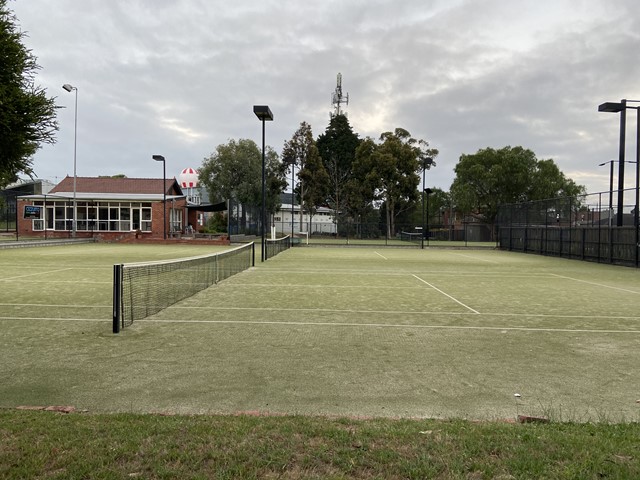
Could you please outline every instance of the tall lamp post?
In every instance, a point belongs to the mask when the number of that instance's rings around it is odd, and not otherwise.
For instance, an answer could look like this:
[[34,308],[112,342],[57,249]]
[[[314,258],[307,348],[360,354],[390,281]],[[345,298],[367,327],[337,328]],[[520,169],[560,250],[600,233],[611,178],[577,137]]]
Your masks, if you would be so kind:
[[68,92],[75,91],[75,104],[74,127],[74,145],[73,168],[74,175],[73,186],[73,209],[72,232],[72,236],[76,238],[77,230],[77,173],[76,169],[77,161],[77,117],[78,95],[78,88],[69,84],[65,84],[61,87]]
[[619,160],[609,160],[609,161],[601,163],[597,166],[604,166],[610,163],[609,196],[609,212],[608,216],[609,220],[609,226],[611,226],[611,222],[613,209],[613,183],[614,163]]
[[[609,227],[612,223],[613,213],[613,182],[614,168],[613,164],[619,162],[619,160],[611,160],[598,164],[598,166],[604,166],[608,164],[610,165],[609,182]],[[636,163],[638,162],[626,161],[625,163]],[[636,168],[636,177],[638,176],[638,171]],[[636,184],[638,184],[638,179],[636,178]],[[636,197],[636,203],[638,200]]]
[[425,211],[425,191],[426,193],[425,184],[425,172],[427,168],[433,164],[433,158],[429,157],[424,157],[420,160],[422,160],[422,185],[423,189],[422,204],[422,208],[423,214],[422,223],[421,248],[424,249],[424,240],[426,232]]
[[291,208],[291,238],[293,238],[294,232],[294,220],[295,212],[294,208],[295,198],[295,187],[294,189],[295,181],[295,160],[291,160],[291,167],[292,170],[291,175],[291,203],[292,201]]
[[273,121],[273,115],[270,109],[267,105],[254,105],[253,108],[254,113],[262,123],[262,197],[261,220],[261,240],[262,244],[261,251],[261,260],[263,263],[266,259],[265,256],[265,236],[266,214],[266,181],[265,158],[265,121]]
[[423,191],[423,198],[426,197],[426,207],[427,211],[426,216],[426,232],[425,232],[427,239],[427,245],[429,245],[429,217],[428,213],[429,207],[429,197],[432,192],[433,194],[433,190],[429,188],[425,188]]
[[636,106],[628,106],[628,103],[640,103],[640,100],[633,100],[623,99],[619,102],[606,102],[598,106],[598,110],[602,112],[611,112],[615,113],[620,112],[620,119],[619,172],[618,209],[617,225],[621,227],[623,223],[622,210],[624,182],[623,179],[624,172],[626,119],[626,109],[635,109],[637,114],[636,127],[636,174],[635,197],[634,227],[635,231],[635,265],[638,266],[640,259],[640,255],[639,251],[640,245],[640,162],[640,107]]
[[624,173],[626,131],[626,109],[635,109],[638,116],[637,128],[636,149],[636,200],[634,220],[634,225],[638,228],[638,207],[640,203],[640,191],[639,187],[640,181],[640,172],[638,168],[640,160],[640,144],[637,143],[640,141],[640,107],[628,106],[628,103],[640,103],[640,100],[631,100],[623,99],[619,102],[607,102],[603,103],[598,106],[598,112],[620,113],[620,130],[619,153],[618,203],[617,222],[617,226],[623,226],[624,179]]
[[163,163],[163,239],[167,239],[166,220],[166,162],[164,156],[160,155],[153,155],[152,157],[154,161],[159,161]]

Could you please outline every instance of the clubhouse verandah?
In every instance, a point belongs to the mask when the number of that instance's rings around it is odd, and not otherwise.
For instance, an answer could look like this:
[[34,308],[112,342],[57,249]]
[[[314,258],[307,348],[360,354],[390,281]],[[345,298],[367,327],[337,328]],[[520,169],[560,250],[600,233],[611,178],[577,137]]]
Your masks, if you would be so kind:
[[[74,177],[67,176],[47,194],[19,196],[17,200],[17,221],[18,235],[40,236],[50,238],[68,237],[73,233],[74,203],[75,196],[76,226],[76,237],[99,237],[105,240],[115,240],[129,237],[152,238],[158,239],[165,237],[165,226],[167,236],[184,232],[190,225],[195,227],[199,219],[197,206],[188,204],[187,198],[176,179],[91,177],[77,177],[74,195]],[[40,207],[29,209],[31,216],[25,214],[25,206]]]

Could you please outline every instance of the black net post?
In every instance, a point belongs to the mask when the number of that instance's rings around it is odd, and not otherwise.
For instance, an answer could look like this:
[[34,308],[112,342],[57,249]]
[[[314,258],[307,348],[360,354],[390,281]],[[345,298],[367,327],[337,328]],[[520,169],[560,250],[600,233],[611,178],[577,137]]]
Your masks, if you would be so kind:
[[119,333],[120,329],[121,316],[122,304],[122,265],[116,264],[113,270],[113,333],[115,334]]

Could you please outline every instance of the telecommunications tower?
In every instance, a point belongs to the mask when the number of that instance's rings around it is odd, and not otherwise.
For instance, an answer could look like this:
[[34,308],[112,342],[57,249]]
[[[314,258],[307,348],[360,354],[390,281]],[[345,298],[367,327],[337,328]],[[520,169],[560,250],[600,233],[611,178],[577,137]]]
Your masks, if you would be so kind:
[[341,110],[341,104],[343,103],[348,106],[349,99],[349,95],[347,92],[346,96],[343,96],[342,89],[342,77],[341,73],[337,73],[337,83],[336,88],[332,95],[332,103],[334,110],[331,114],[331,118],[344,113]]

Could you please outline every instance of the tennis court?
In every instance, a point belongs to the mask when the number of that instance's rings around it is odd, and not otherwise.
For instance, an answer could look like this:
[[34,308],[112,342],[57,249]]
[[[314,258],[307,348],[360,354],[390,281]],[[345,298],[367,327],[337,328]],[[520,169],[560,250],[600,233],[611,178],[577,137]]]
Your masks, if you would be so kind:
[[513,418],[516,414],[541,415],[564,421],[637,421],[640,417],[640,382],[636,371],[640,361],[640,281],[634,269],[489,250],[311,247],[293,248],[132,325],[116,336],[111,333],[111,279],[113,263],[192,256],[204,253],[202,247],[81,245],[0,251],[2,327],[0,406],[33,405],[70,405],[91,411],[304,414],[405,417],[459,417],[477,419]]

